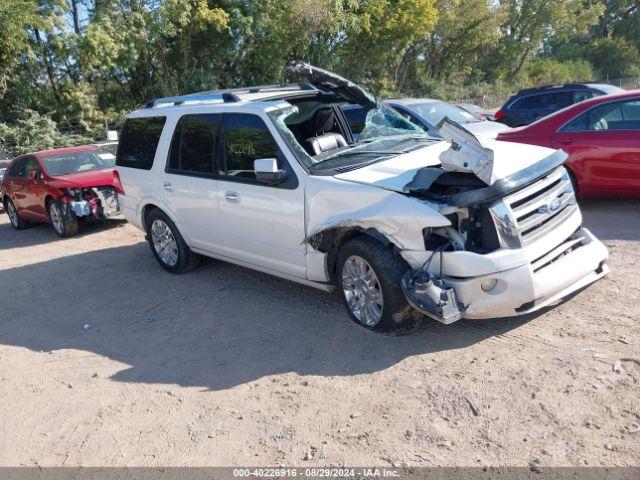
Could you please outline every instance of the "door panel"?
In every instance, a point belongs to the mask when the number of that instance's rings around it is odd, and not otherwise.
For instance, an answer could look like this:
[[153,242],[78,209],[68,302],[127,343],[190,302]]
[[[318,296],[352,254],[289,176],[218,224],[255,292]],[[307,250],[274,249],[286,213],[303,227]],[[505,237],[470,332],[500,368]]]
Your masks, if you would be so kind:
[[5,189],[7,194],[12,201],[14,205],[21,215],[30,218],[29,212],[25,210],[27,193],[26,190],[26,165],[30,157],[26,157],[17,159],[11,168],[7,173],[7,178],[5,181]]
[[[36,159],[32,158],[27,161],[23,190],[25,195],[23,200],[22,207],[27,215],[31,218],[44,220],[48,220],[48,212],[46,211],[45,200],[47,191],[45,182],[42,177],[42,170]],[[37,178],[33,180],[29,178],[32,171],[36,173]]]
[[557,134],[554,148],[563,148],[570,156],[569,165],[577,174],[581,183],[588,188],[600,188],[604,187],[616,189],[635,188],[640,188],[640,142],[638,138],[633,138],[632,132],[612,131],[593,131],[589,132],[570,132]]
[[570,156],[568,164],[575,171],[583,194],[594,194],[605,193],[614,194],[636,189],[640,189],[640,102],[636,100],[618,102],[607,102],[599,105],[573,119],[554,135],[554,147],[564,149]]
[[160,195],[178,220],[180,229],[190,246],[211,251],[217,251],[216,232],[221,228],[218,205],[218,183],[214,176],[214,159],[217,154],[217,145],[220,127],[220,116],[216,114],[196,114],[182,116],[176,126],[169,150],[169,157],[159,185]]
[[158,187],[160,191],[159,194],[180,224],[179,229],[190,246],[207,250],[216,251],[216,231],[220,229],[220,221],[218,207],[218,181],[212,178],[202,178],[177,174],[165,173]]
[[220,220],[224,228],[218,235],[222,254],[257,265],[300,277],[306,277],[304,239],[304,194],[302,186],[292,190],[267,186],[219,180],[218,199],[220,207]]
[[[223,133],[221,137],[221,154],[216,165],[218,176],[218,199],[220,211],[220,220],[224,228],[219,231],[217,237],[222,254],[269,269],[304,278],[306,274],[304,235],[304,187],[298,183],[272,132],[261,117],[250,114],[231,113],[223,115]],[[283,184],[272,186],[257,182],[253,168],[253,161],[259,158],[277,158],[279,168],[289,171],[289,177]]]

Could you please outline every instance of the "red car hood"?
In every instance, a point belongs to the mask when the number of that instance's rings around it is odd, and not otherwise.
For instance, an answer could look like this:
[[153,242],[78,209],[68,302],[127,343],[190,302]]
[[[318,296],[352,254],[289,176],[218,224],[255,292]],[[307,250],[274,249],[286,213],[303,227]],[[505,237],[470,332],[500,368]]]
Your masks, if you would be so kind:
[[105,186],[109,185],[115,187],[113,172],[116,170],[113,168],[109,168],[107,169],[95,170],[73,174],[58,176],[49,176],[49,183],[59,188],[87,188],[99,186]]

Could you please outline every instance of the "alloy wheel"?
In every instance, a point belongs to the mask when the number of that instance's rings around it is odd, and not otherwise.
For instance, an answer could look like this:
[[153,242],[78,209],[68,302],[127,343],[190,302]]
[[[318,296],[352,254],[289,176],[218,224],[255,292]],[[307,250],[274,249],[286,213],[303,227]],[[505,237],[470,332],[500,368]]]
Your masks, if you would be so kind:
[[64,233],[64,229],[62,215],[58,206],[55,202],[50,204],[49,212],[52,225],[56,232],[61,235]]
[[17,228],[19,224],[19,220],[17,211],[12,201],[8,200],[6,205],[7,209],[7,213],[12,224],[15,228]]
[[176,240],[169,226],[164,221],[157,219],[152,222],[151,233],[152,242],[156,252],[163,263],[170,267],[172,267],[176,265],[178,261],[178,249]]
[[350,310],[357,320],[368,327],[374,327],[379,323],[382,317],[384,303],[381,286],[380,282],[375,272],[368,262],[358,255],[351,255],[345,262],[342,271],[342,286],[344,295]]

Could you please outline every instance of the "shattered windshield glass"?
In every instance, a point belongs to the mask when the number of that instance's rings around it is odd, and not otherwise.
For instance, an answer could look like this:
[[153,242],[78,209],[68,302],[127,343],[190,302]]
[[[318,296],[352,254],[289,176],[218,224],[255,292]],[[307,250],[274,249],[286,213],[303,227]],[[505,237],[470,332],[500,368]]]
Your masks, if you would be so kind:
[[[310,115],[306,111],[309,105],[292,106],[274,111],[269,114],[280,132],[301,161],[310,169],[323,169],[358,165],[364,163],[369,163],[410,151],[438,140],[428,136],[422,128],[410,122],[388,106],[378,102],[376,108],[366,108],[359,105],[347,104],[349,113],[357,112],[365,120],[358,130],[357,141],[345,147],[313,156],[300,144],[300,138],[291,130],[298,131],[300,126],[297,122]],[[342,105],[343,111],[347,113],[344,105]],[[355,130],[354,125],[350,127]]]
[[423,129],[409,121],[392,109],[381,103],[375,108],[367,111],[365,123],[364,127],[359,137],[359,141],[367,140],[371,140],[382,137],[411,134],[424,134]]

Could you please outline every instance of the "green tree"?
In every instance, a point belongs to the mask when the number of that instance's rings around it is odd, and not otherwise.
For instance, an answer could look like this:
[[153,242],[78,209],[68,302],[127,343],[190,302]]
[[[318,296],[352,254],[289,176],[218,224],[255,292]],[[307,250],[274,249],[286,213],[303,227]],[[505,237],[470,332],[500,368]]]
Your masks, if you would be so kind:
[[19,63],[21,53],[28,51],[28,39],[27,26],[33,23],[36,15],[36,2],[29,0],[0,0],[0,98],[6,93],[7,83],[15,68]]
[[519,77],[530,60],[541,51],[544,43],[552,38],[565,40],[572,36],[585,34],[589,28],[598,22],[598,18],[604,10],[604,6],[600,3],[589,3],[582,0],[501,0],[500,4],[508,10],[506,20],[500,27],[501,36],[500,43],[483,67],[489,78],[498,78],[513,79]]

